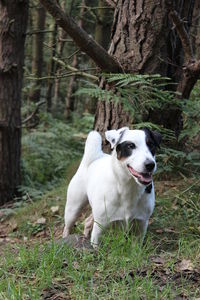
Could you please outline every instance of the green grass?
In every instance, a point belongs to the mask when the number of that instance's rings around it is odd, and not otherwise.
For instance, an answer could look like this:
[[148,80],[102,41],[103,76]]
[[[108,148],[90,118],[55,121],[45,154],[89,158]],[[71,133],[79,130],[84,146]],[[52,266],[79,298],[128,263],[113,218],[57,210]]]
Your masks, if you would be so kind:
[[[200,297],[200,229],[199,218],[200,212],[199,189],[199,180],[191,182],[184,182],[180,184],[175,184],[170,187],[162,187],[163,182],[157,183],[157,191],[162,190],[157,196],[155,209],[144,245],[142,246],[131,236],[127,236],[122,229],[115,230],[111,229],[104,234],[101,246],[98,251],[81,250],[70,248],[65,244],[56,242],[63,229],[63,214],[65,202],[66,182],[62,182],[60,186],[44,195],[40,200],[26,203],[14,210],[13,214],[4,223],[12,224],[13,220],[17,223],[17,229],[9,234],[10,241],[15,240],[15,244],[9,242],[0,249],[1,256],[0,261],[0,300],[37,299],[167,299],[196,299]],[[180,263],[184,260],[194,265],[188,271],[186,267],[181,272]],[[52,214],[51,205],[59,205],[59,210],[56,214]],[[37,218],[46,217],[46,224],[36,224]],[[83,226],[80,220],[75,231],[80,233]],[[73,173],[74,166],[70,172]]]

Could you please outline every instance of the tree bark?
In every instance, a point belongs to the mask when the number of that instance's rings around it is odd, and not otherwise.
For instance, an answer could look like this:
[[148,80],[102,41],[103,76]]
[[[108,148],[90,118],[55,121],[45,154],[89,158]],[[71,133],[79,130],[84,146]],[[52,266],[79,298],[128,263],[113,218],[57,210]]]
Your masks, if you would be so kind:
[[[57,35],[57,25],[55,22],[54,27],[54,29],[52,35],[50,43],[51,49],[51,56],[48,68],[48,75],[50,78],[54,75],[55,71],[55,62],[53,59],[56,53],[56,49]],[[53,87],[54,83],[52,79],[48,79],[47,86],[47,93],[46,97],[47,101],[47,112],[51,112],[52,107],[52,103]]]
[[195,57],[198,59],[200,59],[200,1],[198,1],[196,0],[194,6],[192,21],[192,26],[190,34],[191,34],[191,41],[194,51]]
[[[40,5],[37,9],[36,16],[36,21],[34,25],[35,29],[39,32],[33,35],[33,47],[32,60],[33,58],[32,67],[32,72],[34,76],[38,78],[42,77],[43,63],[43,50],[44,34],[43,32],[45,28],[45,22],[46,12],[43,6]],[[41,86],[41,81],[37,79],[35,83],[29,94],[29,99],[34,102],[39,102],[40,100]]]
[[17,188],[20,183],[20,160],[21,146],[20,142],[21,136],[21,120],[20,116],[21,100],[21,93],[23,74],[24,52],[24,45],[28,14],[28,0],[20,1],[13,0],[7,1],[0,0],[0,205],[12,200],[13,196],[17,194]]

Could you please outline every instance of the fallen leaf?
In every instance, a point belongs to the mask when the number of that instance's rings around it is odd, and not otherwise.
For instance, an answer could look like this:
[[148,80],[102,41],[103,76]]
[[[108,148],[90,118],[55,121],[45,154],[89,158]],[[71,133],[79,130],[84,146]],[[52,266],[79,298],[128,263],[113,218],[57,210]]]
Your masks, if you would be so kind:
[[15,221],[11,223],[11,228],[13,232],[17,230],[18,226],[17,222]]
[[53,206],[49,209],[51,209],[52,213],[57,213],[59,210],[59,206]]
[[173,204],[172,207],[172,209],[177,210],[180,208],[175,204]]
[[163,230],[167,233],[178,233],[172,228],[166,228]]
[[165,262],[164,258],[160,256],[153,256],[155,257],[151,257],[151,259],[155,264],[159,265],[163,265]]
[[46,224],[46,218],[42,217],[40,218],[35,222],[38,224]]
[[73,264],[74,269],[78,270],[79,268],[80,267],[78,262],[76,261],[74,261]]
[[163,230],[161,229],[157,229],[156,232],[159,233],[163,233]]
[[180,262],[176,264],[178,265],[176,265],[175,269],[177,272],[188,271],[192,271],[194,270],[194,266],[192,262],[190,260],[184,259]]

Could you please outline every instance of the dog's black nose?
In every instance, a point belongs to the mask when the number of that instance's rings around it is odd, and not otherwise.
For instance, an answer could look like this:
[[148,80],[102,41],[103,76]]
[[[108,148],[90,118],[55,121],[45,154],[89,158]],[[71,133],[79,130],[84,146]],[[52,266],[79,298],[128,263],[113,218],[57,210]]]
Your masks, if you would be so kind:
[[145,167],[148,172],[154,171],[153,170],[155,166],[155,163],[153,161],[149,161],[149,162],[145,164]]

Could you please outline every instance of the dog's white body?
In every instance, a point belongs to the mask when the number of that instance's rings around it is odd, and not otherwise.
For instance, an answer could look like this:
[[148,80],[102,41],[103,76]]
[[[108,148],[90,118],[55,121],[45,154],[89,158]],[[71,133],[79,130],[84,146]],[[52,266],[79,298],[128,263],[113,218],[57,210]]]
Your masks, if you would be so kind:
[[[95,131],[90,132],[87,139],[83,159],[76,173],[69,184],[67,195],[67,201],[65,211],[65,227],[63,237],[69,235],[71,229],[81,212],[83,207],[89,202],[92,209],[92,213],[94,221],[91,237],[91,243],[95,245],[99,243],[99,238],[103,229],[107,227],[112,221],[123,221],[128,225],[135,219],[137,219],[142,238],[145,235],[149,219],[153,211],[155,202],[154,189],[152,181],[152,174],[156,169],[156,165],[155,158],[147,146],[145,132],[141,130],[130,130],[126,127],[119,130],[113,130],[106,132],[106,137],[114,149],[111,155],[106,154],[102,152],[101,144],[102,144],[101,136]],[[154,166],[151,172],[145,172],[146,161]],[[148,185],[151,190],[147,190]]]

